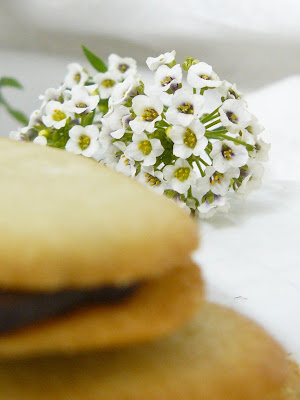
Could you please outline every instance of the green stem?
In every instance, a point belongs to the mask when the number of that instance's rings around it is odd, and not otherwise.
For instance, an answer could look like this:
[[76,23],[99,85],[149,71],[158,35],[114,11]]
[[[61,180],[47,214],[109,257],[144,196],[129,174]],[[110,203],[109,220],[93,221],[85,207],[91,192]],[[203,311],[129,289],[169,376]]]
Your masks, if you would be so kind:
[[211,127],[221,122],[221,120],[219,119],[215,121],[206,126],[206,129]]
[[225,133],[228,133],[228,130],[223,128],[224,127],[220,127],[224,129],[220,129],[218,128],[211,130],[213,131],[208,131],[206,132],[213,133],[217,133],[215,134],[219,133],[221,134]]
[[200,162],[207,167],[208,166],[210,165],[206,162],[200,157],[199,158]]
[[205,175],[200,164],[199,160],[196,158],[194,158],[194,160],[200,172],[202,177],[206,176]]
[[217,133],[212,133],[212,132],[208,134],[206,132],[205,135],[208,139],[220,139],[220,138],[228,140],[245,146],[246,148],[247,146],[247,150],[253,150],[254,148],[253,146],[248,144],[245,142],[229,136],[222,134],[215,132]]
[[204,124],[209,121],[214,114],[216,114],[221,106],[220,106],[217,108],[208,115],[202,120],[203,125]]
[[196,88],[193,88],[193,94],[196,94]]

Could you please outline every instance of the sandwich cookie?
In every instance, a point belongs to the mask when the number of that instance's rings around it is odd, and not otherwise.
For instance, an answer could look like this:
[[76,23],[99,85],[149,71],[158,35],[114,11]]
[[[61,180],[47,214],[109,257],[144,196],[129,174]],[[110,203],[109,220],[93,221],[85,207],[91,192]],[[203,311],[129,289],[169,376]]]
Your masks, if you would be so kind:
[[0,400],[46,400],[97,400],[101,399],[112,400],[128,399],[133,400],[258,400],[296,400],[296,398],[282,397],[285,388],[289,378],[288,364],[285,352],[263,329],[253,322],[230,309],[210,303],[204,303],[196,317],[177,332],[164,338],[146,344],[131,346],[122,349],[77,355],[18,360],[9,360],[0,362]]
[[0,178],[2,186],[0,200],[0,226],[2,239],[0,243],[0,356],[12,356],[31,355],[50,352],[72,352],[93,348],[114,347],[133,342],[145,341],[172,332],[193,316],[203,299],[203,285],[199,268],[191,263],[190,254],[198,246],[198,229],[196,223],[171,201],[152,192],[142,185],[94,161],[59,150],[28,143],[0,139]]

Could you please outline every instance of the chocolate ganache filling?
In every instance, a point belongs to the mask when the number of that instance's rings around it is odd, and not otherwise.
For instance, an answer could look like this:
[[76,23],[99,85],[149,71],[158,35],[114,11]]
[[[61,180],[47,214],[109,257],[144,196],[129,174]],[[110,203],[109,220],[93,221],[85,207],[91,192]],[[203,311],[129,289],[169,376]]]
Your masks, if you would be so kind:
[[133,294],[140,285],[139,282],[128,286],[106,286],[98,288],[88,289],[83,290],[71,289],[54,292],[22,292],[0,291],[0,334],[4,334],[12,331],[18,328],[24,327],[33,323],[46,320],[53,317],[57,317],[85,306],[105,304],[112,304],[120,302]]

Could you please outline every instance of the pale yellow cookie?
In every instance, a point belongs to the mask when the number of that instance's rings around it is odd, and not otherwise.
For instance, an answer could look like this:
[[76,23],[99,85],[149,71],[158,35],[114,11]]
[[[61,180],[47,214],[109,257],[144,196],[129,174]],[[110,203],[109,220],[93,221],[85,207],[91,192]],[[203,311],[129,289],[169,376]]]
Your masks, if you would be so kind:
[[[280,390],[286,382],[288,366],[284,351],[264,330],[246,318],[229,309],[212,304],[205,304],[196,318],[181,330],[171,336],[149,344],[140,345],[117,350],[76,356],[53,358],[49,357],[26,360],[0,362],[0,396],[1,400],[169,400],[267,400],[270,394]],[[86,335],[91,333],[87,328]]]
[[87,287],[108,284],[124,283],[151,278],[173,267],[186,264],[192,250],[196,249],[198,242],[197,224],[173,202],[166,198],[150,191],[139,183],[92,160],[60,150],[29,143],[0,139],[0,179],[1,185],[0,208],[1,212],[0,221],[1,230],[0,253],[0,288],[31,290],[55,290],[64,288]]
[[193,317],[203,300],[203,282],[200,275],[200,268],[191,263],[184,267],[174,268],[157,278],[145,282],[129,297],[117,303],[104,305],[86,307],[81,309],[53,319],[33,324],[4,335],[0,335],[0,357],[21,357],[47,353],[71,353],[90,349],[118,347],[122,345],[152,340],[157,337],[165,335],[173,331]]

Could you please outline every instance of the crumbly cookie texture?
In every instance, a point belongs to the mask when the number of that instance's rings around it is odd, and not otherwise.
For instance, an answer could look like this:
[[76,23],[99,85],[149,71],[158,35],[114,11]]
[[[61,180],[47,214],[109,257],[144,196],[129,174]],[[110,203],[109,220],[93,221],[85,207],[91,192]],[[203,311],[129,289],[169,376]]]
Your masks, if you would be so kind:
[[67,398],[74,400],[121,400],[125,399],[136,400],[245,400],[267,400],[270,394],[280,392],[288,377],[288,364],[285,353],[279,345],[261,328],[246,318],[233,311],[221,306],[205,303],[196,318],[181,330],[169,337],[147,344],[131,346],[118,350],[87,354],[79,356],[50,357],[12,361],[1,361],[0,366],[0,400],[40,400],[41,396],[46,400],[63,400]]
[[42,323],[37,323],[4,335],[0,335],[0,357],[20,357],[31,356],[48,353],[74,353],[86,350],[102,348],[115,348],[126,344],[144,342],[167,334],[177,329],[193,317],[198,310],[203,301],[204,289],[199,267],[191,263],[183,267],[177,267],[154,279],[146,281],[132,296],[118,303],[88,307]]
[[196,223],[172,201],[149,190],[142,185],[92,160],[60,150],[29,143],[0,139],[0,174],[1,186],[0,207],[1,211],[0,272],[0,287],[8,289],[43,290],[54,290],[71,287],[90,287],[91,285],[124,283],[150,278],[178,265],[184,265],[190,254],[198,245],[198,228]]

